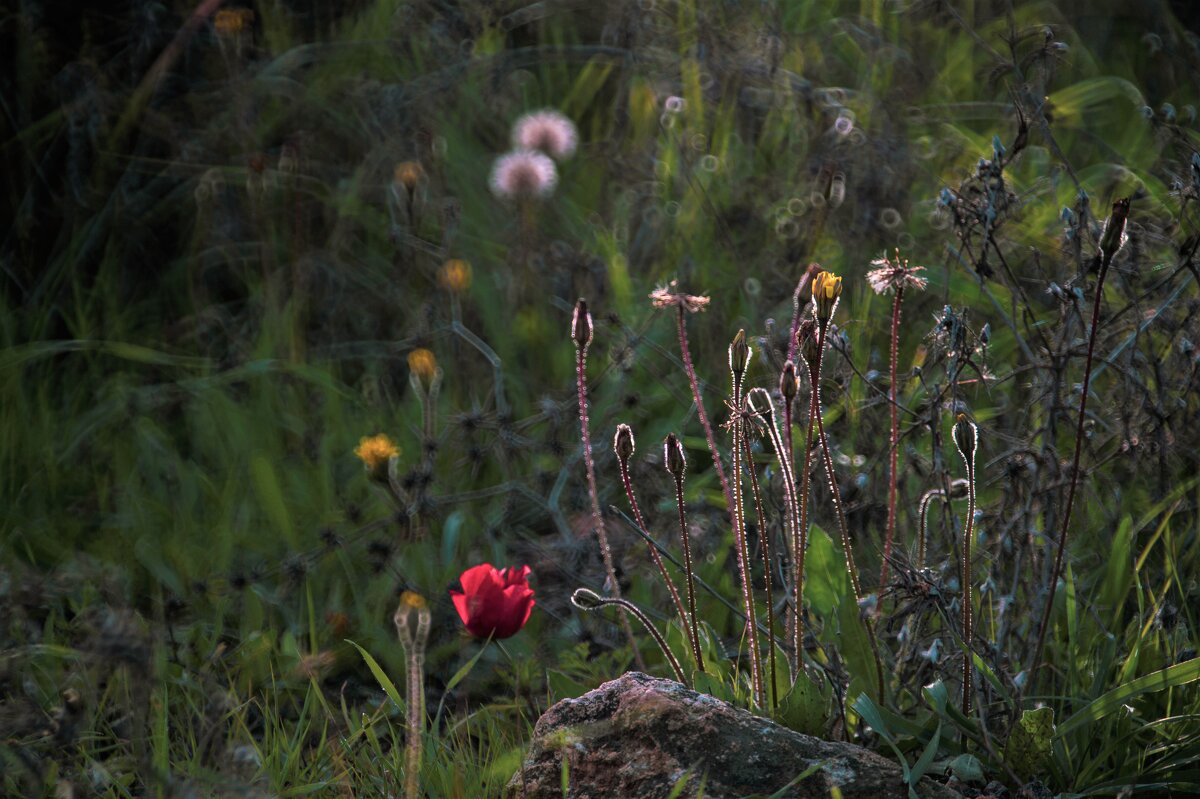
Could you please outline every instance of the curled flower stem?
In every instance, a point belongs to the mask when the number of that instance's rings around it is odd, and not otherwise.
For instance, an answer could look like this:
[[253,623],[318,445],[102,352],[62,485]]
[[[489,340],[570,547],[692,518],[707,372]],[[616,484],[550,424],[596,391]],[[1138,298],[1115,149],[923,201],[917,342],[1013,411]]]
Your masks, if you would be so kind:
[[[607,606],[615,606],[636,618],[645,628],[659,647],[672,668],[679,682],[685,685],[690,685],[679,662],[670,649],[666,641],[642,610],[633,603],[622,598],[612,597],[602,597],[586,589],[578,589],[572,597],[572,603],[582,610],[591,611]],[[628,622],[627,617],[622,613],[622,617]]]
[[688,612],[685,617],[692,650],[698,671],[705,672],[702,653],[700,648],[695,596],[695,581],[690,542],[690,535],[687,523],[684,495],[684,476],[682,472],[674,476],[675,492],[684,562],[684,570],[686,577],[686,585]]
[[919,571],[925,567],[927,555],[927,518],[928,508],[934,498],[945,500],[946,495],[944,490],[939,488],[933,488],[921,496],[919,507],[918,539],[916,567]]
[[[620,588],[616,575],[611,550],[599,505],[588,422],[586,375],[585,361],[586,355],[586,345],[577,343],[577,385],[581,435],[587,480],[592,509],[593,522],[599,543],[608,581],[615,598],[620,599]],[[639,667],[644,669],[644,664],[628,619],[622,614],[622,626],[632,649],[635,660]]]
[[691,357],[686,326],[685,308],[682,304],[677,306],[677,326],[682,360],[689,382],[698,417],[702,425],[713,462],[728,507],[732,508],[734,503],[728,479],[724,470],[712,426],[707,415],[701,394],[698,381]]
[[[689,616],[685,609],[677,589],[667,570],[657,550],[650,542],[646,542],[650,556],[666,585],[681,620],[687,628]],[[628,459],[618,457],[618,461],[623,485],[635,519],[639,527],[648,531],[649,527],[645,522],[634,492],[630,476]],[[698,646],[693,639],[693,649],[699,664],[699,651]],[[685,559],[690,578],[690,558],[686,558],[686,546],[685,548]],[[694,625],[694,608],[691,617]],[[704,671],[701,664],[700,670]]]

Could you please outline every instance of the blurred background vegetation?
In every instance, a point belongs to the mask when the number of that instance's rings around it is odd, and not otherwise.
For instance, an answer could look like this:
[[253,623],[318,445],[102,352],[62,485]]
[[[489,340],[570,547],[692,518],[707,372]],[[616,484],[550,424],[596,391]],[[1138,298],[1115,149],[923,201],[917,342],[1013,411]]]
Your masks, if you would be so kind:
[[[500,2],[124,2],[91,6],[11,0],[0,5],[0,620],[0,791],[15,796],[388,795],[401,785],[403,715],[350,639],[402,686],[405,663],[390,620],[402,589],[424,594],[434,610],[426,682],[431,727],[421,778],[429,796],[496,796],[517,767],[539,712],[629,668],[633,657],[612,618],[582,617],[567,602],[573,588],[604,584],[583,477],[569,323],[576,297],[587,297],[597,323],[588,366],[602,507],[625,508],[610,444],[617,422],[632,424],[640,442],[633,473],[652,528],[668,541],[674,500],[657,444],[680,431],[690,454],[688,497],[703,577],[728,598],[737,593],[724,505],[680,364],[673,318],[650,307],[647,292],[670,279],[713,302],[688,322],[709,415],[725,421],[727,342],[743,327],[756,347],[749,380],[775,390],[799,279],[811,261],[846,277],[823,399],[866,584],[878,586],[887,498],[889,301],[867,288],[869,261],[895,249],[927,270],[928,290],[906,294],[900,344],[902,430],[898,574],[908,574],[919,495],[962,468],[946,438],[955,412],[966,409],[979,423],[978,657],[987,672],[977,719],[950,719],[921,686],[956,679],[956,505],[930,523],[938,595],[914,598],[898,586],[878,597],[891,680],[885,704],[900,751],[918,756],[942,720],[978,737],[933,746],[942,759],[968,750],[1012,789],[1033,776],[1063,795],[1198,789],[1197,609],[1200,605],[1198,249],[1200,45],[1191,4],[1089,2]],[[1069,472],[1094,276],[1087,271],[1112,200],[1132,196],[1129,237],[1107,281],[1067,572],[1041,673],[1028,674]],[[579,125],[580,146],[550,199],[517,207],[490,194],[487,175],[521,112],[556,107]],[[487,648],[466,637],[446,595],[463,569],[481,562],[531,566],[538,604],[524,632]],[[1022,774],[998,749],[1021,712],[1044,702],[1075,724],[1057,736],[1049,761]],[[633,531],[615,514],[608,521],[626,594],[663,621],[670,608]],[[381,431],[401,446],[399,480],[413,501],[397,504],[370,482],[352,451],[361,437]],[[432,350],[444,377],[428,425],[405,359],[417,347]],[[812,655],[834,686],[845,683],[835,627],[816,612]],[[738,619],[706,597],[703,618],[736,651]],[[841,715],[823,730],[876,746],[878,732]],[[473,279],[462,292],[444,279],[447,259],[468,261]],[[1186,667],[1121,695],[1138,677]],[[828,504],[818,500],[815,524],[832,528]],[[778,475],[767,514],[779,525]],[[418,169],[411,191],[397,166]]]

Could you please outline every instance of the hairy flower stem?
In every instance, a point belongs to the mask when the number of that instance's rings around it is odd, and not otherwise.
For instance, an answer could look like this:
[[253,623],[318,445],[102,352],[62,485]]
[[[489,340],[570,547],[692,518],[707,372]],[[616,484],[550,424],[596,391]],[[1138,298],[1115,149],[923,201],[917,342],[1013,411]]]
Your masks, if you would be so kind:
[[690,542],[690,535],[687,523],[684,495],[684,477],[681,473],[674,476],[675,491],[684,561],[684,569],[686,577],[686,585],[688,612],[685,618],[688,625],[688,632],[693,654],[698,671],[705,672],[702,654],[699,644],[699,636],[695,597],[695,581]]
[[772,708],[778,707],[777,686],[777,661],[774,644],[775,636],[775,624],[772,591],[772,564],[770,552],[770,536],[766,524],[762,501],[762,496],[755,466],[749,437],[744,437],[743,444],[746,466],[750,475],[751,487],[756,513],[756,521],[764,565],[764,577],[766,597],[768,642],[769,649],[770,687],[769,693]]
[[819,414],[819,397],[816,389],[819,379],[820,367],[818,363],[815,369],[810,369],[810,400],[803,468],[800,478],[801,482],[798,505],[798,522],[793,534],[794,564],[793,587],[793,614],[792,625],[794,657],[794,673],[798,675],[803,666],[803,592],[805,568],[805,559],[808,540],[808,501],[811,488],[811,463],[816,419]]
[[682,361],[688,378],[698,416],[703,428],[716,472],[729,508],[733,507],[733,498],[716,442],[712,426],[707,415],[701,395],[698,381],[691,357],[686,326],[685,308],[682,304],[677,309],[677,323]]
[[[581,435],[586,474],[592,510],[593,522],[600,546],[603,561],[611,591],[616,599],[621,599],[620,587],[616,575],[612,555],[599,505],[594,463],[590,439],[587,404],[586,369],[586,344],[577,343],[577,385]],[[622,615],[622,626],[629,642],[637,665],[641,670],[646,667],[636,643],[632,628],[626,616]]]
[[902,300],[904,287],[901,283],[895,290],[891,322],[890,367],[889,400],[890,418],[889,456],[890,460],[888,506],[888,515],[880,579],[880,596],[882,596],[887,584],[889,562],[891,557],[896,524],[897,507],[898,457],[899,434],[898,425],[897,379],[898,343]]
[[757,626],[745,522],[745,512],[739,465],[742,438],[745,434],[742,415],[744,403],[742,391],[744,372],[734,371],[733,376],[733,440],[731,465],[733,469],[732,489],[734,502],[732,518],[744,610],[747,620],[747,638],[749,653],[753,698],[756,706],[763,707],[763,677],[759,658]]
[[[814,404],[817,408],[815,418],[826,474],[830,487],[848,572],[856,602],[861,608],[864,596],[862,592],[859,574],[853,555],[853,549],[846,518],[826,433],[824,429],[819,397],[819,380],[826,342],[828,323],[824,322],[818,325],[816,369],[816,378],[813,385]],[[872,651],[877,672],[878,699],[882,700],[884,693],[884,679],[882,662],[872,622],[870,616],[860,614]]]
[[974,450],[962,453],[966,465],[968,485],[968,507],[961,548],[962,552],[961,576],[963,595],[962,617],[964,650],[962,685],[962,711],[965,716],[971,713],[973,670],[972,654],[973,622],[971,556],[971,548],[976,501],[974,466]]
[[[789,451],[785,451],[780,435],[775,423],[774,408],[769,394],[764,389],[755,389],[750,392],[750,410],[762,419],[772,443],[783,480],[787,515],[787,525],[790,535],[784,542],[795,550],[801,548],[803,542],[800,538],[798,508],[796,498],[796,488]],[[771,640],[775,641],[774,624],[774,607],[771,585],[773,570],[773,562],[770,556],[769,541],[764,543],[763,556],[766,574],[767,602]],[[772,642],[771,657],[772,685],[775,679],[775,650]],[[803,584],[796,586],[795,592],[799,600],[803,598]],[[766,404],[763,408],[756,407],[753,400],[756,395]],[[790,417],[787,407],[791,403],[785,398],[785,419]],[[801,665],[798,660],[793,665],[793,677]]]
[[[425,649],[431,622],[431,614],[424,599],[407,592],[402,597],[401,603],[394,616],[394,623],[407,660],[406,699],[406,734],[405,799],[418,799],[420,793],[419,778],[425,717],[424,667]],[[416,623],[412,626],[411,619],[415,616]]]
[[607,606],[615,606],[626,612],[620,615],[628,623],[626,613],[635,617],[644,627],[654,640],[671,666],[679,682],[685,685],[692,685],[687,679],[680,664],[663,637],[640,608],[630,601],[615,597],[602,597],[586,589],[578,589],[572,597],[572,602],[579,608],[590,611]]
[[[677,589],[667,570],[657,550],[650,542],[646,542],[650,556],[667,587],[680,618],[687,629],[689,619]],[[634,492],[629,472],[628,459],[618,458],[622,482],[636,522],[644,530],[649,531],[642,514]],[[699,648],[694,638],[692,642],[693,651],[699,663]],[[686,567],[690,570],[690,564]]]

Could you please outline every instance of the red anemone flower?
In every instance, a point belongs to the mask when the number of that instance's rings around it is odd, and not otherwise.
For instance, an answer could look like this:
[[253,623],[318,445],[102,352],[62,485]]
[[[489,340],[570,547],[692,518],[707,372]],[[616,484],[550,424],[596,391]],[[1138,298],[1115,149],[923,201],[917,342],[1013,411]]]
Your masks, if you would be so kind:
[[462,591],[451,590],[451,598],[468,632],[477,637],[500,639],[511,637],[523,627],[529,618],[534,604],[534,592],[528,585],[527,579],[531,567],[496,569],[491,564],[485,563],[466,570],[460,577]]

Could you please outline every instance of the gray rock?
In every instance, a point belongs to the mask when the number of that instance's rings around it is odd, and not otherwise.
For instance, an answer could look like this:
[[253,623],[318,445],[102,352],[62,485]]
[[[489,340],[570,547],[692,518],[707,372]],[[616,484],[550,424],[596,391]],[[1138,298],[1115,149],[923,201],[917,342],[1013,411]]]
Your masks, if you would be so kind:
[[[815,764],[813,773],[779,795],[791,799],[828,799],[836,785],[844,799],[908,799],[900,766],[875,753],[851,744],[826,741],[799,733],[668,680],[632,671],[578,698],[561,701],[546,711],[536,724],[534,740],[525,762],[506,787],[505,799],[562,799],[562,763],[568,761],[570,799],[666,799],[680,779],[688,779],[681,797],[696,797],[703,779],[703,799],[734,799],[754,795],[771,796]],[[931,799],[961,799],[959,794],[926,778],[918,785],[918,795]]]

